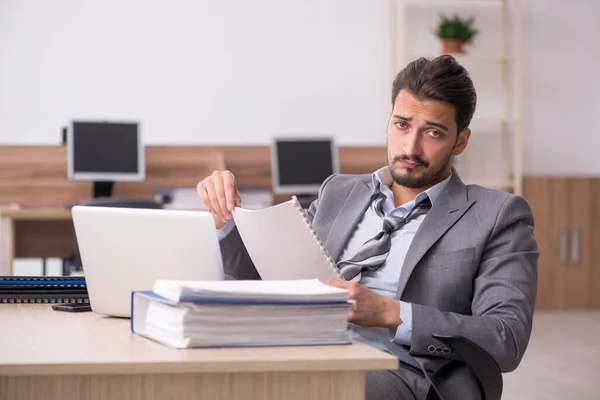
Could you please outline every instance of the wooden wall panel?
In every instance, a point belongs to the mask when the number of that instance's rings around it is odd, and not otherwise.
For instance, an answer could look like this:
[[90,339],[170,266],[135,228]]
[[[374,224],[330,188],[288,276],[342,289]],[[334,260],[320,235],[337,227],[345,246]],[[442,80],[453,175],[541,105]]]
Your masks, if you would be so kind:
[[[216,169],[227,168],[235,174],[239,186],[245,188],[271,188],[270,146],[146,146],[146,180],[142,182],[119,182],[114,185],[114,196],[151,198],[156,191],[167,188],[186,187],[195,187],[198,181],[202,179]],[[38,206],[73,205],[89,199],[92,193],[92,186],[90,182],[72,182],[67,179],[67,169],[66,150],[65,146],[0,146],[0,204],[18,203],[24,205]],[[369,146],[365,147],[339,147],[340,168],[342,173],[369,173],[384,165],[386,161],[385,146]]]
[[74,227],[72,221],[68,220],[58,221],[14,221],[14,237],[19,238],[14,243],[14,257],[33,258],[70,258],[73,254]]
[[141,182],[119,182],[114,184],[113,195],[117,197],[129,197],[152,198],[157,191],[170,188],[195,187],[199,180],[214,170],[221,170],[225,168],[225,162],[222,154],[216,150],[207,148],[179,146],[157,147],[146,147],[146,179]]
[[593,179],[593,190],[592,194],[593,208],[590,223],[593,228],[591,235],[591,246],[590,279],[590,291],[591,295],[590,308],[596,309],[600,309],[600,199],[600,178]]
[[371,173],[387,164],[387,154],[385,146],[362,146],[360,147],[342,147],[339,149],[340,167],[341,173],[350,174],[358,174]]
[[[272,188],[271,173],[270,150],[268,146],[242,146],[238,147],[212,147],[211,149],[222,151],[227,169],[231,170],[235,175],[239,186],[249,188]],[[370,173],[386,164],[386,149],[382,146],[361,146],[357,147],[339,147],[339,151],[340,173],[353,174]]]
[[91,194],[91,184],[87,182],[75,182],[67,180],[67,164],[66,147],[58,146],[0,146],[0,204],[17,203],[28,205],[59,205],[74,204],[88,198]]

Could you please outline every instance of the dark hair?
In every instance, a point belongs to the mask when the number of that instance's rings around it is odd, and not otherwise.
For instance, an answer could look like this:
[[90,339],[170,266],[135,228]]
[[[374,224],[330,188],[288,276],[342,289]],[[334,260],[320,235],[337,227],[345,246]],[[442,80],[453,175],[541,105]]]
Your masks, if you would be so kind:
[[393,83],[392,96],[392,107],[401,89],[405,89],[418,98],[425,100],[435,100],[449,103],[455,107],[455,117],[459,133],[470,125],[476,106],[476,92],[472,81],[466,69],[462,66],[451,55],[442,55],[432,59],[420,58],[408,64],[396,77]]

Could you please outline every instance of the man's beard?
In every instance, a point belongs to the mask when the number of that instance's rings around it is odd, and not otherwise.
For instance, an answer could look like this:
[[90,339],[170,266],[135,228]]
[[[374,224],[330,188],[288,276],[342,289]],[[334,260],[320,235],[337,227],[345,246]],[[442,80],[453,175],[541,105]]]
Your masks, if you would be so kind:
[[[422,188],[428,186],[432,186],[437,183],[442,181],[448,167],[452,161],[453,152],[451,150],[440,163],[429,168],[429,163],[418,157],[410,157],[406,155],[394,157],[389,163],[390,172],[394,182],[406,188],[415,189]],[[424,169],[422,172],[409,172],[405,175],[398,174],[394,169],[394,164],[400,160],[410,161],[415,163],[419,166]]]

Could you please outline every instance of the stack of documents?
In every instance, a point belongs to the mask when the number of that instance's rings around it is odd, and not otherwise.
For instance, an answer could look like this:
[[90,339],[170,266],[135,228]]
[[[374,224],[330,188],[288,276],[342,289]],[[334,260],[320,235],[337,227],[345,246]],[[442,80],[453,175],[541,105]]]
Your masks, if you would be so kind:
[[347,317],[351,307],[347,290],[328,286],[315,279],[306,280],[266,281],[180,281],[158,280],[152,292],[140,291],[132,293],[132,332],[175,348],[208,347],[314,345],[349,344],[347,332]]
[[85,278],[81,277],[61,276],[56,277],[36,276],[0,276],[0,303],[32,303],[89,303],[89,299],[86,284]]

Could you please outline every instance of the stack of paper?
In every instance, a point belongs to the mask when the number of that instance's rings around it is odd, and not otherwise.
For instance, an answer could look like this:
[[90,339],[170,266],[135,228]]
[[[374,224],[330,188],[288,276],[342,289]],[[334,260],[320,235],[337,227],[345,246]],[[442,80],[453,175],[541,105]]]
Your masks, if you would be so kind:
[[352,304],[347,300],[348,291],[326,285],[316,280],[260,281],[213,281],[191,282],[160,280],[156,282],[153,292],[133,292],[131,325],[133,332],[175,348],[203,347],[310,345],[341,344],[349,343],[346,331],[348,313]]

